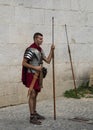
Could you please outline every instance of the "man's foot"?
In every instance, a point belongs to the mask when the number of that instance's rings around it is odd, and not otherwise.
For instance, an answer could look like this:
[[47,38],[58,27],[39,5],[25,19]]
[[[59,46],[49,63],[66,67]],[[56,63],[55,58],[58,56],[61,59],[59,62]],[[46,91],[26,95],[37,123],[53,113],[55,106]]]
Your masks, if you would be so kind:
[[41,122],[40,122],[35,114],[34,114],[30,116],[30,123],[38,125],[41,125]]
[[41,115],[36,112],[35,113],[35,114],[37,118],[37,119],[44,120],[45,120],[45,117]]

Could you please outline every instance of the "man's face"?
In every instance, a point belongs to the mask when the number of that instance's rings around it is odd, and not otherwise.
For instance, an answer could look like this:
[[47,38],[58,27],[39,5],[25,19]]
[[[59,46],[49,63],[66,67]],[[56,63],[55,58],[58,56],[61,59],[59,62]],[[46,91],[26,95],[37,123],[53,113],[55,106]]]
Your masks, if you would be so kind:
[[36,41],[38,45],[41,45],[43,41],[43,36],[38,36],[35,38],[35,42]]

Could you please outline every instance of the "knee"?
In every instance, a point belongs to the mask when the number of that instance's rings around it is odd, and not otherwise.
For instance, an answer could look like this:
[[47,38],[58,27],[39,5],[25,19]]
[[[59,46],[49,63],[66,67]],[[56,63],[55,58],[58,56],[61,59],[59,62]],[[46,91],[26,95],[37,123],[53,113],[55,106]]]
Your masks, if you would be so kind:
[[36,94],[34,90],[33,90],[30,95],[31,98],[35,99],[36,98]]

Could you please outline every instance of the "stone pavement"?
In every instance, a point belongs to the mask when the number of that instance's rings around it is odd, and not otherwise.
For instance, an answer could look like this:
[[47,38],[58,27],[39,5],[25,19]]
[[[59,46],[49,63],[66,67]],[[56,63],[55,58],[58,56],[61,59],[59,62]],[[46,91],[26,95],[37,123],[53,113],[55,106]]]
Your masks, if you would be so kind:
[[[93,100],[92,98],[88,99],[83,98],[81,99],[69,99],[62,97],[58,97],[56,101],[56,115],[57,117],[55,121],[53,118],[53,103],[52,99],[48,100],[40,101],[39,100],[37,106],[38,112],[46,117],[46,120],[42,121],[42,125],[39,126],[35,125],[29,123],[29,113],[28,104],[24,104],[16,106],[14,106],[3,108],[0,109],[0,130],[93,130]],[[72,120],[76,117],[82,118],[86,119],[82,121],[78,120]],[[88,119],[87,121],[85,120]]]

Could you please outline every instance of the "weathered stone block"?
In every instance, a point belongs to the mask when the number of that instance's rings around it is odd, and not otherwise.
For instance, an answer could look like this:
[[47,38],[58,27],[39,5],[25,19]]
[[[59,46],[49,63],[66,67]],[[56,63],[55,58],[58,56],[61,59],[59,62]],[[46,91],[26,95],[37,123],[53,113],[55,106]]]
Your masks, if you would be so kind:
[[[43,33],[44,37],[44,41],[42,45],[47,57],[52,43],[52,17],[54,16],[55,19],[54,24],[54,41],[56,49],[55,50],[55,70],[56,88],[56,92],[57,96],[61,96],[64,91],[68,89],[73,88],[73,81],[72,77],[71,66],[69,58],[67,42],[65,28],[65,24],[67,25],[68,37],[70,47],[71,51],[73,66],[76,80],[78,85],[83,81],[89,80],[90,72],[92,68],[93,64],[93,59],[92,57],[93,53],[92,48],[93,38],[92,33],[93,35],[93,30],[92,26],[93,22],[93,9],[92,5],[93,1],[91,0],[35,0],[0,0],[0,70],[1,74],[0,83],[0,106],[11,105],[26,102],[27,100],[26,95],[27,97],[27,89],[22,85],[21,80],[21,74],[23,55],[25,50],[33,41],[33,35],[35,32],[39,32]],[[48,66],[45,62],[44,64],[48,69],[48,74],[44,82],[44,87],[40,96],[39,99],[45,99],[48,97],[52,97],[52,63]]]
[[71,0],[71,10],[77,10],[75,11],[79,10],[79,3],[77,3],[81,0]]

